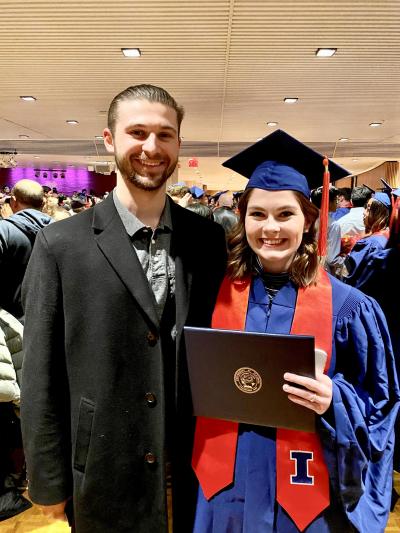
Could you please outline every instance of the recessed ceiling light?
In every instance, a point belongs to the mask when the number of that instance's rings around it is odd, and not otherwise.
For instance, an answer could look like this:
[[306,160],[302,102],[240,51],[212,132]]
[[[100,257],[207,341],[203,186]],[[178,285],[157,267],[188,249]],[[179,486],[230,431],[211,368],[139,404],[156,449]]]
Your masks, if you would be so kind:
[[357,158],[353,158],[352,160],[353,162],[357,162],[359,160]]
[[39,159],[41,157],[39,156],[34,156],[35,159]]
[[29,135],[21,134],[19,136],[20,139],[29,139],[30,137]]
[[331,57],[336,54],[337,50],[337,48],[318,48],[315,53],[316,56],[319,57]]
[[378,127],[382,125],[382,122],[373,122],[368,125],[371,127]]
[[66,123],[70,125],[77,125],[80,123],[76,120],[74,120],[68,119],[70,120],[66,120]]
[[257,138],[256,141],[256,142],[260,141],[265,137],[259,137],[261,138]]
[[139,57],[141,56],[141,52],[139,48],[121,48],[121,51],[125,57],[129,57],[131,58],[136,57],[134,58]]
[[343,137],[341,138],[339,138],[339,142],[344,142],[349,141],[349,138]]
[[101,140],[102,141],[103,140],[103,136],[99,135],[97,136],[95,136],[95,140]]
[[272,127],[274,127],[278,125],[278,122],[270,121],[271,122],[267,122],[267,126]]
[[20,96],[20,100],[21,99],[25,101],[36,101],[36,97],[32,96]]
[[284,102],[289,104],[293,104],[297,102],[298,100],[298,98],[292,97],[286,97],[285,99],[284,97]]

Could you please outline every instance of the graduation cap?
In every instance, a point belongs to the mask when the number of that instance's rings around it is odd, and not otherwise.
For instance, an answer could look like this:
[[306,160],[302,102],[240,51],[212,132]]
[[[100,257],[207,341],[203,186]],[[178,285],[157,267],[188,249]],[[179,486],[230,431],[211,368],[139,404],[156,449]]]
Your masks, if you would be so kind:
[[194,186],[190,188],[190,191],[193,197],[197,199],[202,198],[200,197],[204,196],[205,192],[204,190],[196,186]]
[[[315,151],[282,130],[277,130],[224,162],[223,165],[250,179],[246,188],[259,188],[267,190],[294,190],[300,192],[309,198],[311,189],[317,188],[322,184],[324,171],[323,161],[324,156]],[[334,181],[349,175],[348,171],[330,160],[329,165],[330,179]]]
[[320,256],[325,258],[327,251],[327,236],[329,197],[329,180],[334,181],[349,175],[348,171],[335,163],[331,162],[326,158],[282,130],[277,130],[223,163],[223,165],[250,179],[245,189],[256,188],[272,191],[277,190],[291,190],[299,192],[309,199],[311,190],[324,184],[320,215],[320,226],[318,247]]
[[223,191],[219,191],[212,196],[213,199],[215,199],[215,201],[219,201],[218,200],[221,195],[226,193],[227,192],[229,191],[225,190]]
[[372,194],[375,194],[375,190],[367,185],[366,184],[362,184],[363,187],[368,189]]
[[380,178],[381,183],[382,181],[383,186],[382,191],[388,194],[391,194],[393,192],[393,188],[382,178]]
[[377,201],[378,201],[384,205],[389,209],[391,208],[391,196],[385,192],[375,192],[373,195],[373,199]]
[[399,188],[392,190],[392,194],[397,197],[400,197],[400,188]]

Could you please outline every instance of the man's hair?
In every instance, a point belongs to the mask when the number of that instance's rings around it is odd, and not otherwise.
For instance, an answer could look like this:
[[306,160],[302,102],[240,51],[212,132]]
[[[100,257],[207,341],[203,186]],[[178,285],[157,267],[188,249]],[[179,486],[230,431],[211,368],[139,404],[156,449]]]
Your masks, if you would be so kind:
[[[323,187],[321,186],[311,192],[311,200],[314,205],[320,209],[322,201]],[[329,203],[332,203],[337,197],[340,194],[338,189],[335,187],[329,187]]]
[[233,195],[232,193],[227,191],[227,192],[221,194],[218,199],[217,201],[218,207],[231,208],[232,208],[233,202]]
[[130,100],[146,100],[150,102],[154,102],[163,104],[175,110],[177,115],[178,131],[179,135],[181,125],[184,115],[184,108],[178,104],[172,96],[164,89],[156,86],[145,84],[140,84],[142,85],[131,86],[127,88],[114,97],[110,105],[108,112],[108,127],[114,135],[115,127],[118,117],[118,106],[121,101]]
[[41,210],[43,206],[44,192],[42,186],[38,183],[32,180],[24,179],[17,182],[14,186],[11,192],[12,196],[15,196],[16,200],[20,203],[35,209]]
[[347,187],[342,187],[344,188],[338,188],[338,196],[343,196],[346,201],[350,201],[351,199],[351,188]]
[[362,186],[358,186],[353,189],[351,195],[351,201],[354,207],[364,207],[364,206],[368,201],[371,198],[372,194],[371,190],[366,187]]

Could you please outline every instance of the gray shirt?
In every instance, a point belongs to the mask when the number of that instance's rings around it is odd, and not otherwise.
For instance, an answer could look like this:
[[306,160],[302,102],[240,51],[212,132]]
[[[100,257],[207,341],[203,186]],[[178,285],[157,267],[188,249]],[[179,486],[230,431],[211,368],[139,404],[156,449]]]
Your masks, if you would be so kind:
[[155,298],[155,307],[160,320],[162,315],[169,291],[172,297],[175,293],[175,264],[173,259],[170,254],[172,227],[172,222],[169,202],[166,200],[165,206],[160,218],[159,224],[155,230],[145,225],[122,204],[117,195],[114,188],[113,194],[113,198],[115,206],[123,224],[131,240],[134,249],[141,264]]

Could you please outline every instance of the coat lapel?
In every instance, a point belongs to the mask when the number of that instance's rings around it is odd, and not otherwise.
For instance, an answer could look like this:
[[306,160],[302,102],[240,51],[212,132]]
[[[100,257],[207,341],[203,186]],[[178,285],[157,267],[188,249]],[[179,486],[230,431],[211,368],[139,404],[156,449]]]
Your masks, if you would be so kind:
[[[190,236],[187,231],[187,223],[185,219],[185,211],[170,201],[171,207],[171,214],[173,226],[173,234],[171,246],[171,253],[174,258],[175,262],[176,292],[175,291],[176,309],[176,325],[178,334],[181,332],[187,318],[189,307],[190,296],[192,284],[191,249],[191,243]],[[176,344],[179,346],[179,342]]]
[[158,330],[160,326],[155,307],[155,299],[141,265],[114,205],[111,193],[106,200],[94,207],[92,228],[93,226],[94,236],[97,244],[111,266],[137,302],[144,313]]

